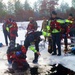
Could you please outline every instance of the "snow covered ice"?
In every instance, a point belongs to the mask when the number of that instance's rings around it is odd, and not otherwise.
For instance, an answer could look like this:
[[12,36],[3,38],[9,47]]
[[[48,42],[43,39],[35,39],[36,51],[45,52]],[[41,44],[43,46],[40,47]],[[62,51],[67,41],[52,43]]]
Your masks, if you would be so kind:
[[[75,59],[74,61],[75,56],[64,56],[63,51],[62,52],[62,56],[58,56],[54,55],[55,56],[50,55],[47,50],[48,49],[48,45],[49,44],[45,43],[45,48],[40,47],[40,50],[41,56],[39,56],[39,61],[38,62],[40,66],[39,67],[39,73],[41,70],[44,74],[42,75],[45,75],[46,71],[49,70],[50,70],[51,66],[48,65],[52,64],[56,64],[59,63],[66,67],[71,69],[71,70],[75,71]],[[6,52],[8,47],[6,45],[5,47],[1,47],[0,50],[0,75],[7,75],[9,74],[4,74],[4,71],[7,70],[8,66],[7,57],[6,56]],[[19,30],[18,31],[18,38],[17,36],[16,43],[24,44],[23,43],[23,42],[25,38],[26,29],[28,22],[17,22]],[[34,57],[34,53],[30,50],[28,50],[27,53],[27,60],[31,67],[32,65],[33,67],[32,63],[33,57]],[[0,42],[2,42],[5,46],[5,41],[3,32],[2,31],[2,22],[0,25],[0,39],[1,37]],[[41,29],[42,21],[37,21],[37,22],[39,26],[38,30],[40,31]],[[62,45],[62,51],[64,47]],[[43,37],[42,35],[41,37]]]
[[[0,48],[0,63],[1,65],[0,65],[0,75],[4,75],[4,71],[7,70],[8,67],[9,66],[7,61],[6,52],[8,47],[6,45],[5,47],[2,47]],[[18,22],[17,24],[18,24],[18,28],[20,29],[18,30],[18,36],[16,40],[16,43],[20,43],[20,44],[23,44],[24,39],[25,40],[25,33],[26,33],[26,28],[28,24],[28,22]],[[47,65],[48,64],[48,57],[49,57],[49,53],[47,51],[46,47],[45,49],[41,48],[39,48],[44,50],[40,50],[41,51],[41,56],[39,56],[39,61],[38,62],[39,62],[39,65],[41,65],[41,66],[39,66],[42,71],[45,72],[47,69],[45,69],[43,71],[44,65]],[[27,60],[31,67],[32,66],[31,62],[32,63],[32,61],[34,57],[34,53],[30,50],[27,51]],[[1,36],[0,37],[1,37],[0,42],[2,42],[5,45],[5,39],[4,39],[4,35],[2,30],[2,23],[0,24],[0,34]],[[38,30],[41,30],[42,21],[38,21],[37,23],[38,23],[39,27]],[[50,68],[50,67],[47,67]],[[42,36],[43,37],[43,36]],[[46,44],[47,45],[47,44]],[[46,46],[47,47],[47,46]],[[47,61],[46,61],[47,60]]]

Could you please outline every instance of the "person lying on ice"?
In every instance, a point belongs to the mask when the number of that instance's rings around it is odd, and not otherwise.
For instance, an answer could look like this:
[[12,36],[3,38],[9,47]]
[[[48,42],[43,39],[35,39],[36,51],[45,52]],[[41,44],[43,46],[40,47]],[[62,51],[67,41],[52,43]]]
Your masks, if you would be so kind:
[[[17,70],[21,70],[25,71],[29,69],[29,65],[26,60],[26,48],[23,46],[18,44],[15,46],[13,41],[11,39],[10,44],[7,51],[7,55],[8,63],[12,65],[12,68],[15,72]],[[10,68],[9,67],[9,69],[10,69]]]

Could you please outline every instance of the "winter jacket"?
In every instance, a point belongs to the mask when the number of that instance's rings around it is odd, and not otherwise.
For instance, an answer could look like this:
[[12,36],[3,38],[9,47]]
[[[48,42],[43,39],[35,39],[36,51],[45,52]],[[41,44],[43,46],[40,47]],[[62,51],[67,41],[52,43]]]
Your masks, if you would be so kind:
[[47,27],[46,29],[47,25],[47,21],[43,21],[41,30],[46,31],[47,31]]
[[[49,22],[48,20],[48,25],[49,27],[46,28],[49,29],[50,33],[59,33],[61,28],[60,25],[60,24],[61,23],[57,22],[58,18],[50,18]],[[50,27],[50,30],[49,28]]]
[[68,25],[70,28],[71,28],[74,23],[74,19],[73,18],[71,19],[67,19],[73,22]]
[[52,20],[50,24],[50,28],[52,32],[53,33],[59,33],[60,32],[60,28],[61,28],[59,23],[55,20],[53,20],[53,22]]
[[[71,30],[71,26],[72,27],[74,23],[74,19],[65,19],[65,27],[62,29],[66,31],[64,32],[67,34],[69,34]],[[66,22],[66,20],[67,20],[67,21]]]
[[13,22],[10,28],[10,39],[13,38],[17,38],[15,37],[19,35],[17,33],[18,29],[17,24],[14,22]]
[[20,45],[18,45],[18,46],[13,48],[9,47],[7,51],[7,58],[9,63],[11,60],[11,64],[15,62],[19,65],[17,66],[22,66],[24,61],[25,63],[26,61],[26,50],[24,46]]
[[29,23],[27,29],[27,35],[31,33],[33,33],[37,30],[37,26],[38,27],[36,22],[34,21],[33,21]]
[[68,30],[71,30],[69,32],[75,35],[75,24],[74,19],[72,19],[70,20],[74,22],[73,23],[69,25]]
[[13,25],[11,24],[13,23],[8,20],[6,20],[5,23],[4,22],[2,29],[3,27],[3,32],[5,33],[9,33],[11,25]]
[[[68,20],[68,19],[59,19],[59,18],[53,19],[52,17],[50,21],[48,21],[48,26],[47,29],[49,29],[52,33],[56,33],[61,31],[61,33],[67,33],[68,35],[69,29],[68,29],[68,26],[69,24],[72,24],[72,21]],[[51,28],[49,29],[49,27]],[[54,29],[54,31],[52,31]],[[56,24],[54,25],[54,24]],[[54,28],[55,28],[55,29]],[[57,31],[58,30],[58,31]]]

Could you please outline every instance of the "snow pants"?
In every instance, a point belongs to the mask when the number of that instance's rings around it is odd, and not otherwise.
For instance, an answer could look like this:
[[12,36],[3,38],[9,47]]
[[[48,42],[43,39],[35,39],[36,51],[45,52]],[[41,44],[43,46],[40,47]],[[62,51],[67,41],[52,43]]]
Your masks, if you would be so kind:
[[8,37],[10,41],[10,36],[8,32],[6,31],[4,31],[4,36],[6,45],[8,46]]
[[62,54],[61,53],[61,42],[60,33],[52,33],[53,46],[54,55],[55,54],[57,54],[56,51],[56,44],[58,48],[58,54]]

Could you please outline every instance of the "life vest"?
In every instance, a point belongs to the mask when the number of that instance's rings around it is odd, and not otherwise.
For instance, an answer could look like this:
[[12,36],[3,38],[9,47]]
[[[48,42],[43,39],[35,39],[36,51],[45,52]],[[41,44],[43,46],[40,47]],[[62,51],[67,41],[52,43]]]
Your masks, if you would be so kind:
[[73,17],[72,19],[67,19],[73,22],[68,25],[70,28],[71,28],[74,22],[74,21]]
[[34,24],[30,23],[29,24],[27,28],[27,34],[34,33],[35,32],[35,28]]
[[52,32],[52,33],[56,33],[60,32],[60,22],[59,24],[56,20],[52,20],[50,23],[50,28]]
[[6,24],[6,31],[9,32],[10,32],[10,27],[11,29],[12,22],[11,22],[8,20],[7,19],[5,26]]
[[67,29],[67,34],[70,33],[71,29],[72,25],[73,26],[74,21],[73,17],[72,19],[67,19],[70,21],[72,21],[68,24]]
[[18,28],[16,24],[14,23],[13,22],[10,28],[10,39],[13,38],[15,38],[17,36],[17,32]]

